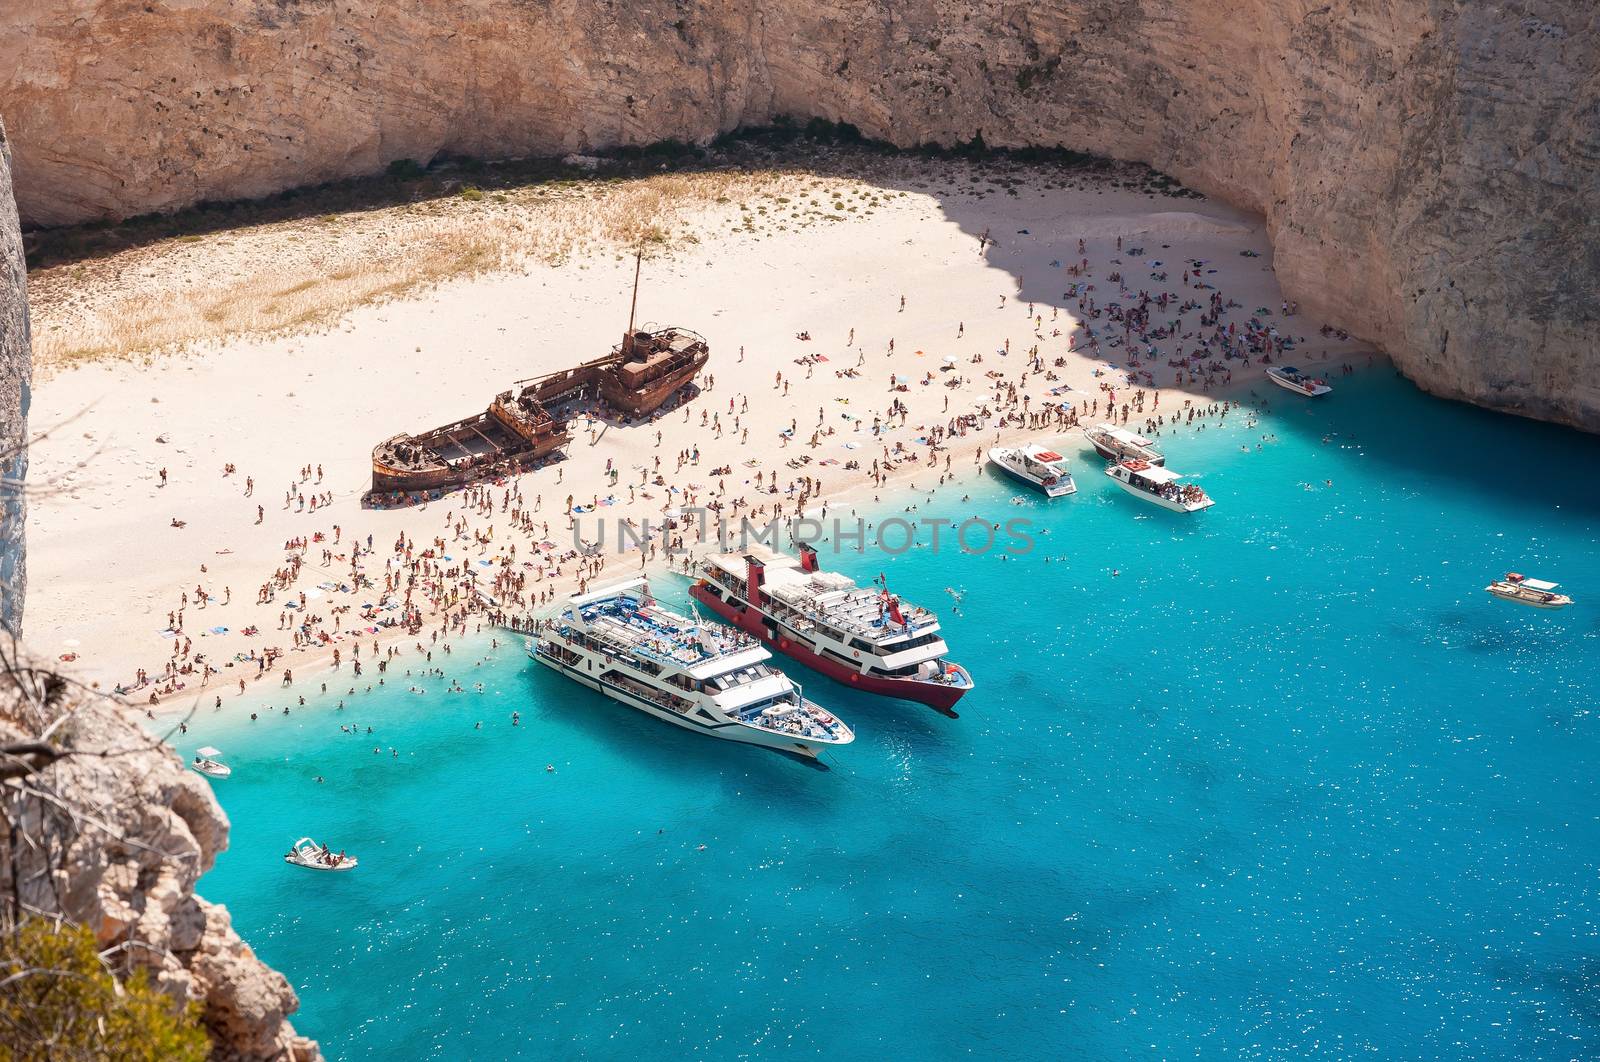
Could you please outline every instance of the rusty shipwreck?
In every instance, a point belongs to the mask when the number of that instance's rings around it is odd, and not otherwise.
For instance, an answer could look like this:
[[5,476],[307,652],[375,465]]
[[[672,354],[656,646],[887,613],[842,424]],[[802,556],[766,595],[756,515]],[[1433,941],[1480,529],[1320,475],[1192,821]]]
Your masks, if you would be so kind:
[[[373,494],[430,492],[528,470],[559,450],[570,440],[569,420],[585,410],[628,420],[650,416],[688,386],[710,358],[706,339],[684,327],[634,329],[632,310],[628,328],[610,354],[571,368],[523,381],[497,396],[486,411],[424,432],[396,434],[373,449]],[[634,309],[637,303],[638,265],[636,261]]]

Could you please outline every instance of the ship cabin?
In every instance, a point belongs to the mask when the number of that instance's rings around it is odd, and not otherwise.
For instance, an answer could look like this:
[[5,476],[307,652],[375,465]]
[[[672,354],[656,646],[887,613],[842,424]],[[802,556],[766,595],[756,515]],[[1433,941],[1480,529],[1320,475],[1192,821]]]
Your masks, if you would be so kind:
[[[887,657],[942,641],[938,617],[930,610],[901,601],[884,590],[861,587],[842,573],[815,570],[815,553],[803,550],[801,559],[763,549],[745,554],[723,554],[710,558],[709,564],[721,585],[736,597],[742,598],[804,636],[819,636],[856,653]],[[753,584],[756,589],[753,601],[748,588]]]

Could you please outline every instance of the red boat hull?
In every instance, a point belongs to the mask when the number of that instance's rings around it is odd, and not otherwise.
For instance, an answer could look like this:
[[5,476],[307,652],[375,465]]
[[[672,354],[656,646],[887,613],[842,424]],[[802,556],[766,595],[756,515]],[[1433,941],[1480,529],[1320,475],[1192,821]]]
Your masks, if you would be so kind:
[[770,635],[760,613],[747,604],[733,605],[722,600],[698,583],[689,590],[691,597],[714,611],[720,617],[758,639],[765,645],[846,686],[863,691],[921,703],[951,718],[958,718],[954,706],[970,687],[953,687],[907,679],[867,675],[818,654],[803,644],[781,636],[775,638]]

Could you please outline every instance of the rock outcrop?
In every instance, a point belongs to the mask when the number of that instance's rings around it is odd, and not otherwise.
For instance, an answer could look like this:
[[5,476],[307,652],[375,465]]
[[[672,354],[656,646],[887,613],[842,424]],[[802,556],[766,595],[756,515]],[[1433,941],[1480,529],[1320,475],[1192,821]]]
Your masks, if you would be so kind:
[[[26,911],[61,916],[91,927],[103,949],[121,945],[122,962],[149,970],[154,983],[182,1002],[198,1002],[217,1059],[244,1062],[310,1062],[320,1057],[315,1042],[297,1036],[287,1020],[299,1001],[284,977],[261,962],[233,930],[227,911],[194,895],[195,882],[226,845],[229,825],[203,778],[185,769],[171,751],[144,732],[126,708],[52,684],[50,717],[71,710],[71,717],[53,738],[71,752],[29,780],[63,799],[61,804],[31,799],[8,787],[4,799],[7,815],[29,837],[50,839],[42,848],[20,844],[14,858],[5,839],[0,837],[6,871],[0,874],[0,893],[16,889]],[[19,687],[0,677],[0,741],[12,742],[39,732],[38,699],[21,696]]]
[[[233,930],[226,911],[195,896],[194,883],[226,845],[229,823],[204,780],[185,769],[170,750],[151,739],[121,706],[73,691],[55,678],[14,682],[0,674],[0,742],[31,741],[44,732],[71,753],[28,779],[60,801],[36,798],[8,783],[0,792],[11,833],[0,832],[0,896],[19,899],[25,912],[63,916],[91,927],[103,947],[122,945],[128,963],[150,969],[156,983],[179,1000],[199,1002],[219,1060],[308,1062],[319,1057],[315,1043],[296,1036],[286,1019],[299,1003],[286,979],[259,961]],[[30,348],[21,241],[12,197],[4,128],[0,126],[0,456],[0,561],[0,626],[15,632],[21,625],[23,556],[21,484],[26,465],[25,440]]]
[[31,373],[29,324],[25,285],[25,265],[10,172],[10,151],[4,124],[0,120],[0,633],[20,635],[26,576],[24,544],[25,503],[23,489],[28,460],[26,441]]
[[13,123],[22,213],[31,223],[54,224],[164,209],[199,200],[252,196],[447,151],[483,156],[563,153],[674,137],[693,141],[780,114],[840,119],[901,145],[982,137],[991,145],[1058,145],[1150,163],[1195,187],[1266,214],[1283,286],[1306,309],[1378,341],[1413,379],[1439,393],[1600,431],[1600,172],[1600,7],[1568,0],[1038,0],[914,0],[888,5],[851,0],[612,0],[573,5],[551,0],[196,0],[185,4],[120,0],[43,0],[0,10],[0,108]]

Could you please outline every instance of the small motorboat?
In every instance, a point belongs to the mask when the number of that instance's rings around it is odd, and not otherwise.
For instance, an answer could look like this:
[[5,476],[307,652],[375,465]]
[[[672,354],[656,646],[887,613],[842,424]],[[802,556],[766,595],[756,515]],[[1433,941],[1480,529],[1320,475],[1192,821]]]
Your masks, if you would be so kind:
[[304,837],[295,842],[284,858],[285,862],[309,869],[324,871],[347,871],[355,868],[358,862],[356,858],[340,852],[333,852],[325,845],[320,845],[308,837]]
[[1501,580],[1494,581],[1485,588],[1487,592],[1499,598],[1517,603],[1539,608],[1552,609],[1563,608],[1573,603],[1571,597],[1555,592],[1560,588],[1558,583],[1531,578],[1512,571]]
[[1281,387],[1306,397],[1320,397],[1331,392],[1333,388],[1323,380],[1292,366],[1274,366],[1266,369],[1266,375]]
[[1150,465],[1161,466],[1165,465],[1165,457],[1155,447],[1153,441],[1129,430],[1107,423],[1102,423],[1084,429],[1084,435],[1102,457],[1111,462],[1133,459],[1146,460]]
[[1038,489],[1048,497],[1053,498],[1073,494],[1077,489],[1067,461],[1062,455],[1043,446],[1029,444],[1019,448],[998,447],[988,450],[989,461],[1008,475]]
[[227,778],[231,776],[231,767],[214,758],[220,754],[220,750],[213,747],[207,746],[199,749],[191,764],[192,768],[198,772],[213,778]]
[[1196,484],[1179,482],[1186,476],[1161,466],[1155,466],[1144,460],[1127,460],[1106,468],[1105,474],[1125,491],[1176,512],[1191,513],[1213,506],[1213,500]]

